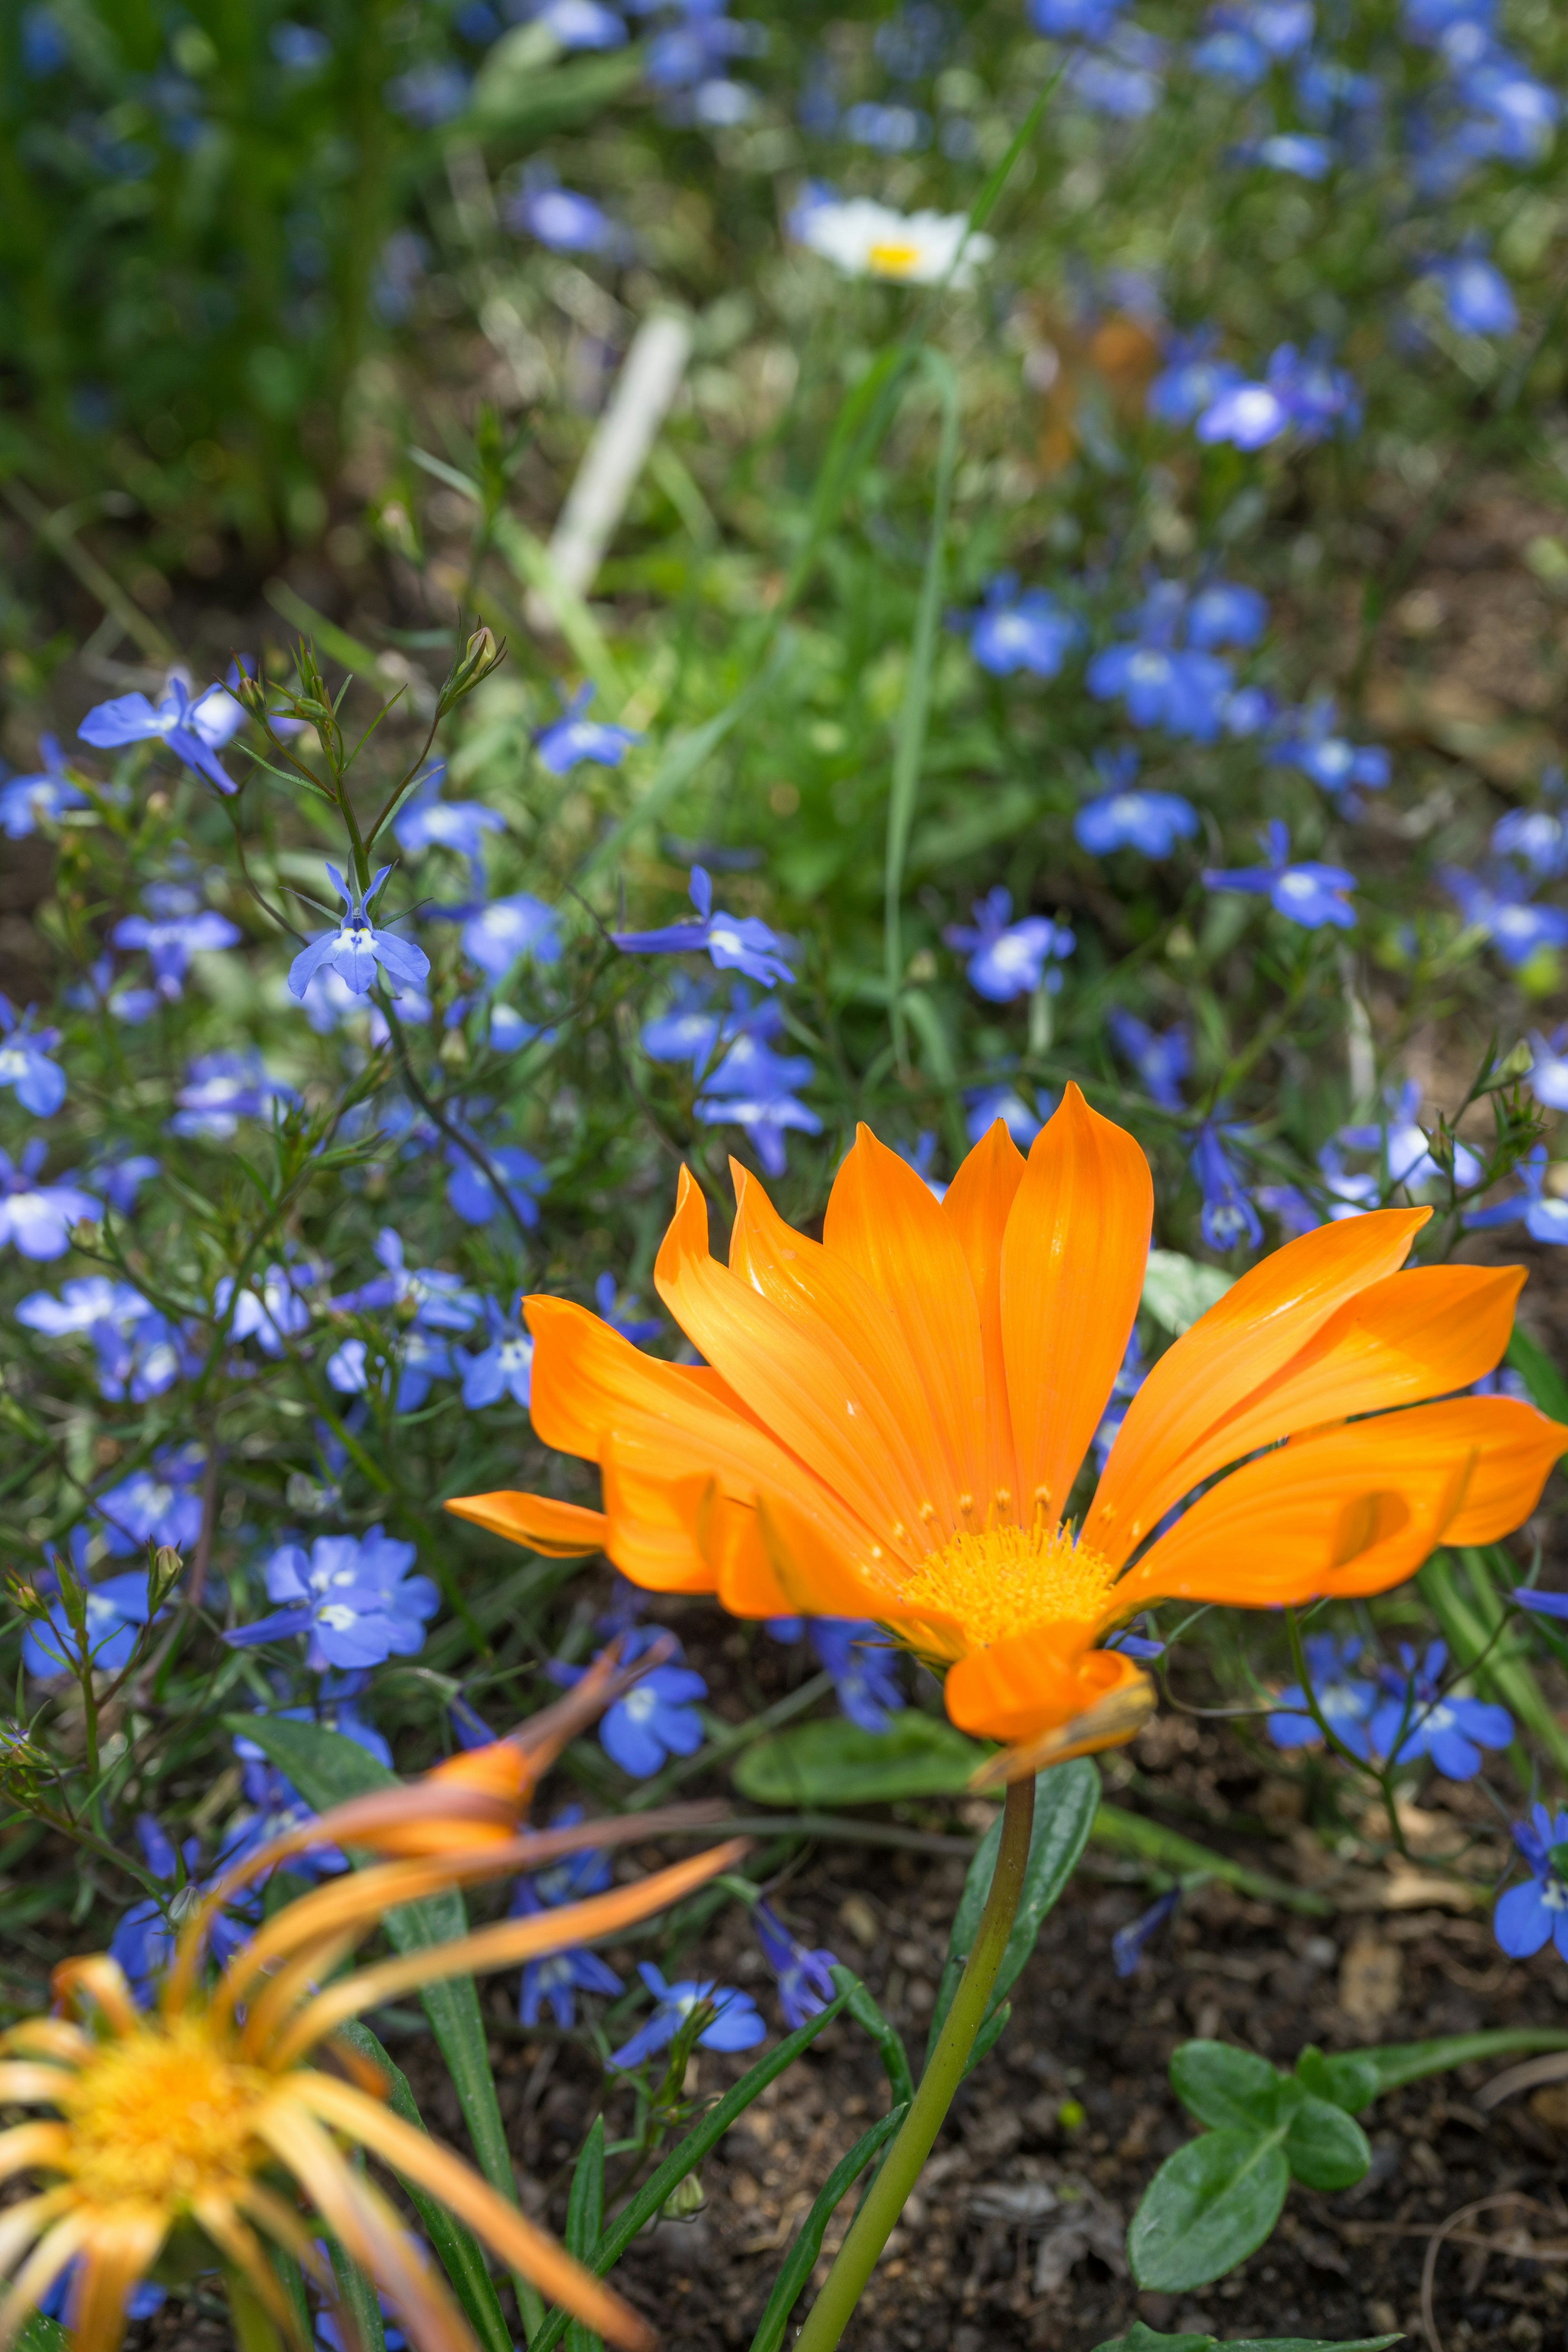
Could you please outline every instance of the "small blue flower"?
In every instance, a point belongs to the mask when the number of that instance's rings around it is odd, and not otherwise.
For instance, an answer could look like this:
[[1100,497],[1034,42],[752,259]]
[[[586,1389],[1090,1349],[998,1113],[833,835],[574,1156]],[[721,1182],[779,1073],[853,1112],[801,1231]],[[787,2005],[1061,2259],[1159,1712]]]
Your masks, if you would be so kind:
[[20,1106],[38,1118],[49,1118],[64,1102],[68,1087],[65,1074],[48,1055],[59,1042],[59,1030],[34,1028],[34,1006],[18,1015],[7,997],[0,991],[0,1087],[11,1087]]
[[[118,1675],[130,1662],[149,1614],[146,1570],[128,1570],[91,1585],[86,1581],[87,1529],[80,1526],[72,1533],[71,1549],[75,1564],[74,1580],[84,1594],[87,1660],[94,1673]],[[58,1578],[47,1569],[35,1580],[35,1588],[46,1604],[43,1616],[29,1620],[22,1646],[22,1663],[26,1673],[41,1680],[80,1669],[81,1652],[61,1599],[49,1597],[58,1592]]]
[[[76,2255],[38,2298],[36,2308],[47,2318],[60,2323],[75,2340],[77,2336],[76,2300],[83,2275],[84,2256]],[[161,2309],[167,2299],[167,2289],[144,2281],[130,2288],[123,2305],[126,2317],[134,2322],[146,2321]],[[28,11],[28,16],[35,19],[43,15],[41,8]]]
[[1326,179],[1337,154],[1332,141],[1309,133],[1278,133],[1241,144],[1231,151],[1233,161],[1252,163],[1291,175],[1315,182]]
[[1100,51],[1079,50],[1069,58],[1062,76],[1063,85],[1084,107],[1119,121],[1142,121],[1152,113],[1159,104],[1163,89],[1160,69],[1166,55],[1165,45],[1133,24],[1124,22],[1113,27]]
[[22,1256],[37,1261],[62,1256],[69,1245],[71,1229],[79,1221],[98,1222],[101,1203],[68,1178],[53,1183],[39,1183],[38,1176],[47,1157],[47,1145],[37,1137],[24,1148],[18,1163],[0,1150],[0,1248],[13,1244]]
[[1513,1588],[1510,1596],[1516,1605],[1532,1613],[1559,1620],[1568,1618],[1568,1593],[1526,1587]]
[[1127,1979],[1135,1974],[1148,1944],[1173,1917],[1181,1902],[1182,1891],[1179,1885],[1162,1895],[1139,1916],[1115,1933],[1111,1941],[1111,1961],[1117,1977]]
[[752,2048],[766,2038],[766,2027],[750,1997],[742,1991],[719,1986],[714,1980],[680,1980],[668,1984],[656,1965],[642,1962],[637,1971],[657,2002],[651,2017],[608,2060],[611,2067],[626,2071],[668,2046],[696,2008],[710,2000],[718,2012],[710,2024],[697,2036],[699,2046],[731,2053]]
[[507,1317],[494,1300],[484,1302],[489,1334],[489,1345],[473,1355],[456,1346],[451,1353],[460,1379],[462,1402],[467,1411],[481,1410],[507,1396],[525,1410],[530,1404],[534,1342],[517,1318]]
[[1238,1130],[1205,1119],[1194,1133],[1189,1163],[1203,1192],[1200,1223],[1204,1239],[1214,1251],[1226,1252],[1238,1247],[1256,1248],[1262,1240],[1261,1222],[1226,1146]]
[[393,821],[393,831],[401,848],[410,856],[436,845],[473,860],[480,857],[485,835],[505,830],[505,819],[500,813],[479,803],[447,802],[438,797],[446,769],[439,762],[422,779]]
[[1169,857],[1180,839],[1189,838],[1198,831],[1199,818],[1192,804],[1179,794],[1127,786],[1086,801],[1074,819],[1074,835],[1080,846],[1095,856],[1106,856],[1118,849],[1130,846],[1152,858]]
[[95,1496],[95,1507],[105,1521],[104,1538],[110,1551],[120,1558],[133,1555],[150,1544],[172,1546],[184,1552],[196,1540],[202,1523],[202,1507],[198,1489],[205,1466],[205,1454],[198,1445],[156,1452],[150,1465]]
[[91,1327],[100,1395],[108,1401],[144,1403],[164,1393],[181,1379],[195,1376],[205,1360],[200,1327],[194,1319],[176,1324],[144,1303],[142,1310],[101,1317]]
[[1421,273],[1440,286],[1449,322],[1460,331],[1479,336],[1511,335],[1520,324],[1518,308],[1508,282],[1500,270],[1478,251],[1428,263]]
[[1215,578],[1195,591],[1187,605],[1184,625],[1188,645],[1211,651],[1226,646],[1251,648],[1260,642],[1268,626],[1268,608],[1266,599],[1251,586]]
[[[1494,826],[1489,845],[1496,855],[1518,856],[1531,873],[1542,878],[1555,878],[1568,869],[1568,823],[1557,809],[1538,807],[1510,811]],[[1563,770],[1553,767],[1542,777],[1543,787],[1552,799],[1560,798],[1563,785]]]
[[213,1293],[215,1316],[229,1315],[227,1336],[237,1343],[255,1337],[264,1356],[277,1360],[286,1353],[286,1339],[301,1335],[310,1325],[310,1308],[300,1293],[315,1280],[315,1270],[306,1265],[287,1266],[274,1261],[252,1285],[237,1290],[234,1276],[221,1276]]
[[[601,1717],[598,1730],[600,1744],[612,1759],[633,1779],[647,1779],[661,1769],[670,1754],[685,1757],[694,1754],[703,1742],[703,1727],[695,1703],[708,1696],[704,1677],[680,1664],[680,1644],[674,1643],[674,1662],[655,1665]],[[630,1633],[622,1643],[622,1663],[635,1661],[657,1643],[671,1643],[675,1638],[656,1626]],[[548,1669],[552,1679],[565,1687],[574,1686],[586,1670],[554,1661]]]
[[420,130],[438,129],[463,112],[468,101],[469,78],[459,67],[448,61],[426,60],[385,83],[383,94],[387,106]]
[[805,1948],[764,1901],[758,1901],[752,1913],[753,1924],[764,1960],[777,1980],[781,2009],[786,2027],[793,2032],[821,2012],[837,1994],[830,1972],[837,1957],[826,1949]]
[[908,153],[923,148],[931,142],[931,120],[923,110],[905,104],[860,101],[845,110],[839,127],[841,135],[852,143],[887,153]]
[[[583,1990],[614,1997],[624,1990],[622,1981],[598,1956],[578,1944],[525,1964],[521,1976],[519,2019],[525,2028],[537,2024],[542,2006],[548,2005],[558,2025],[566,2031],[575,2026],[576,1993]],[[549,1899],[542,1897],[537,1883],[525,1878],[517,1885],[509,1916],[539,1916],[550,1907]],[[576,1896],[561,1896],[558,1900],[573,1900]]]
[[845,1717],[862,1729],[879,1734],[888,1729],[892,1714],[902,1710],[906,1703],[899,1685],[895,1652],[873,1621],[816,1616],[805,1622],[806,1630],[822,1668],[833,1676],[838,1704]]
[[40,824],[58,824],[67,811],[89,805],[88,795],[69,780],[57,737],[47,732],[39,738],[39,754],[44,762],[43,772],[12,776],[0,785],[0,831],[13,841],[35,835]]
[[[1203,880],[1212,889],[1267,896],[1275,911],[1304,928],[1318,929],[1329,924],[1343,929],[1354,928],[1356,917],[1345,896],[1356,887],[1355,877],[1347,870],[1315,861],[1291,862],[1289,827],[1275,819],[1258,839],[1270,862],[1267,866],[1248,869],[1205,870]],[[1564,933],[1568,936],[1568,917],[1563,917]]]
[[[1447,1174],[1431,1155],[1427,1135],[1417,1120],[1422,1094],[1416,1081],[1406,1081],[1401,1087],[1386,1089],[1384,1099],[1384,1116],[1380,1121],[1348,1125],[1338,1131],[1337,1141],[1352,1150],[1378,1152],[1390,1186],[1402,1185],[1415,1194],[1421,1189],[1447,1188]],[[1453,1173],[1458,1188],[1468,1189],[1479,1184],[1483,1171],[1481,1160],[1467,1145],[1455,1144]]]
[[1381,747],[1357,746],[1338,732],[1333,698],[1322,696],[1287,720],[1283,738],[1268,754],[1273,763],[1297,766],[1332,796],[1346,793],[1355,787],[1380,790],[1388,785],[1391,771],[1389,756]]
[[971,1142],[978,1142],[999,1118],[1005,1124],[1014,1143],[1026,1153],[1050,1112],[1049,1097],[1042,1097],[1039,1110],[1031,1105],[1010,1082],[1003,1081],[965,1093],[965,1129]]
[[31,1292],[15,1308],[15,1319],[26,1328],[55,1338],[88,1333],[102,1321],[135,1320],[150,1310],[147,1301],[132,1286],[100,1275],[66,1281],[58,1297],[46,1291]]
[[1455,1780],[1473,1780],[1482,1768],[1482,1749],[1505,1749],[1514,1738],[1514,1721],[1504,1707],[1474,1698],[1442,1696],[1438,1679],[1448,1657],[1445,1643],[1433,1642],[1419,1663],[1409,1645],[1401,1645],[1402,1675],[1385,1666],[1379,1677],[1388,1695],[1371,1719],[1370,1733],[1373,1748],[1398,1766],[1426,1755],[1441,1776]]
[[535,740],[536,755],[550,773],[560,775],[584,761],[605,766],[619,766],[627,750],[643,739],[638,733],[586,719],[584,714],[596,691],[593,684],[584,684],[570,698],[558,687],[563,703],[562,716],[540,731]]
[[658,953],[706,950],[716,969],[739,971],[766,988],[795,980],[795,972],[785,959],[785,944],[761,919],[736,917],[712,908],[712,887],[710,876],[701,866],[692,866],[689,891],[699,919],[682,921],[649,931],[612,933],[615,945],[626,952]]
[[[1361,1657],[1363,1645],[1358,1638],[1325,1634],[1307,1636],[1304,1647],[1311,1689],[1318,1709],[1342,1744],[1359,1759],[1369,1757],[1368,1727],[1379,1695],[1376,1683],[1352,1672]],[[1279,1695],[1279,1710],[1267,1717],[1267,1730],[1273,1745],[1285,1749],[1319,1746],[1324,1738],[1308,1706],[1306,1693],[1298,1683],[1283,1688]]]
[[1462,1222],[1468,1230],[1494,1230],[1522,1223],[1532,1239],[1552,1245],[1568,1244],[1568,1199],[1545,1195],[1544,1184],[1549,1164],[1545,1144],[1536,1144],[1517,1169],[1522,1189],[1489,1206],[1467,1210]]
[[274,24],[269,30],[268,45],[277,62],[287,72],[303,77],[320,71],[331,58],[332,53],[331,40],[321,31],[286,19]]
[[486,1145],[485,1156],[500,1182],[499,1188],[486,1170],[456,1142],[447,1143],[445,1153],[449,1170],[445,1196],[455,1213],[469,1226],[488,1225],[503,1209],[503,1194],[523,1223],[531,1228],[539,1222],[538,1196],[549,1190],[549,1175],[539,1161],[521,1146]]
[[973,905],[973,926],[949,926],[942,934],[947,944],[969,955],[967,976],[977,992],[990,1002],[1005,1003],[1043,986],[1053,993],[1062,985],[1060,971],[1046,971],[1048,961],[1070,955],[1077,942],[1070,929],[1042,917],[1028,917],[1012,923],[1013,896],[999,885]]
[[533,13],[533,21],[545,26],[564,49],[605,49],[623,46],[628,37],[622,19],[600,0],[545,0]]
[[376,979],[378,966],[384,970],[395,995],[401,986],[417,986],[429,973],[429,961],[422,949],[376,926],[367,909],[393,870],[390,866],[381,867],[364,891],[348,884],[335,866],[328,863],[326,870],[342,902],[343,915],[338,928],[317,938],[294,959],[289,973],[289,990],[297,999],[301,998],[314,975],[325,966],[336,971],[354,995],[366,995]]
[[295,1088],[268,1074],[258,1052],[219,1052],[194,1058],[188,1066],[185,1083],[174,1095],[178,1108],[168,1123],[170,1131],[185,1138],[228,1140],[237,1133],[240,1118],[265,1117],[274,1103],[295,1099]]
[[1150,383],[1145,401],[1147,415],[1159,422],[1174,425],[1190,424],[1202,413],[1245,379],[1239,367],[1214,356],[1218,331],[1205,326],[1191,334],[1173,334],[1167,348],[1163,366]]
[[1048,38],[1098,43],[1108,39],[1114,29],[1127,0],[1027,0],[1027,16],[1034,29]]
[[1552,1940],[1561,1957],[1568,1960],[1568,1885],[1562,1865],[1568,1857],[1568,1811],[1559,1811],[1554,1818],[1542,1803],[1533,1805],[1531,1822],[1514,1822],[1511,1835],[1531,1874],[1528,1882],[1507,1890],[1499,1900],[1494,1914],[1494,1932],[1504,1953],[1518,1959],[1531,1957]]
[[595,1297],[599,1314],[610,1326],[636,1346],[659,1337],[664,1327],[660,1318],[637,1315],[638,1301],[634,1294],[623,1294],[613,1273],[606,1271],[597,1276],[595,1286]]
[[540,963],[554,963],[561,954],[558,912],[527,893],[517,893],[485,905],[428,910],[434,915],[462,921],[461,942],[465,955],[494,982],[500,982],[521,957],[529,956]]
[[282,1545],[268,1559],[264,1573],[269,1598],[281,1605],[258,1622],[227,1632],[223,1638],[232,1646],[244,1647],[308,1633],[307,1667],[317,1673],[328,1666],[355,1668],[379,1664],[391,1655],[413,1655],[424,1645],[426,1622],[438,1606],[438,1591],[428,1578],[406,1575],[416,1556],[415,1545],[386,1538],[378,1524],[359,1538],[346,1536],[316,1538],[308,1558],[300,1545]]
[[1015,574],[1004,573],[990,582],[983,604],[974,614],[959,616],[959,625],[970,627],[972,650],[978,664],[994,676],[1012,676],[1023,671],[1045,680],[1058,676],[1068,655],[1083,637],[1082,625],[1042,588],[1018,593]]
[[[609,1851],[600,1847],[583,1847],[530,1874],[526,1882],[542,1906],[549,1907],[574,1903],[609,1888],[613,1879]],[[551,1830],[574,1828],[586,1817],[584,1806],[568,1802],[551,1818]]]
[[1549,1038],[1537,1030],[1529,1033],[1533,1059],[1526,1080],[1534,1097],[1546,1108],[1568,1110],[1568,1053],[1563,1052],[1568,1040],[1568,1024],[1562,1024]]
[[1270,357],[1263,382],[1243,380],[1224,389],[1197,420],[1197,439],[1208,444],[1228,442],[1247,451],[1259,449],[1293,429],[1301,443],[1314,443],[1338,428],[1352,433],[1360,426],[1360,400],[1353,382],[1344,371],[1334,369],[1321,352],[1303,356],[1289,344],[1279,346]]
[[1188,1075],[1191,1067],[1191,1042],[1185,1024],[1179,1023],[1164,1033],[1156,1033],[1150,1025],[1119,1007],[1112,1007],[1108,1017],[1111,1034],[1120,1051],[1134,1068],[1151,1099],[1161,1108],[1176,1112],[1184,1108],[1181,1083]]
[[421,1329],[441,1333],[465,1332],[472,1328],[482,1311],[480,1295],[466,1287],[460,1275],[435,1268],[408,1268],[404,1242],[394,1229],[384,1228],[374,1244],[374,1254],[385,1271],[358,1289],[333,1298],[330,1304],[337,1310],[372,1312],[395,1307],[411,1314],[411,1320]]
[[179,1001],[192,953],[219,951],[238,944],[243,937],[237,927],[216,911],[203,907],[197,891],[184,884],[153,883],[143,893],[147,912],[121,919],[110,936],[115,947],[146,950],[157,992],[166,1001]]
[[194,700],[181,679],[173,677],[163,698],[155,708],[144,693],[134,692],[112,699],[89,710],[78,729],[79,738],[99,749],[114,749],[140,740],[163,740],[186,766],[202,774],[221,794],[229,795],[238,789],[216,755],[244,720],[243,708],[226,688],[214,683]]
[[1230,667],[1217,656],[1200,647],[1180,648],[1173,641],[1183,606],[1178,602],[1174,613],[1153,596],[1138,612],[1122,617],[1139,630],[1136,643],[1108,646],[1092,657],[1085,676],[1088,690],[1096,700],[1121,700],[1133,725],[1141,727],[1163,726],[1170,734],[1205,742],[1217,739],[1234,681]]
[[1489,884],[1457,866],[1440,866],[1438,876],[1459,907],[1467,927],[1481,931],[1510,969],[1519,969],[1542,950],[1554,950],[1568,945],[1568,913],[1557,908],[1528,903],[1528,885],[1516,873],[1500,872]]

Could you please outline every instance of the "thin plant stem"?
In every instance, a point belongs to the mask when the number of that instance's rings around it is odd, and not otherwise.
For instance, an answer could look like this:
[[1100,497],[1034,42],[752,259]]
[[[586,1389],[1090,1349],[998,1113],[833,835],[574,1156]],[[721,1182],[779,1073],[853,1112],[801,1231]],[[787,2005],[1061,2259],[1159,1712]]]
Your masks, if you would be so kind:
[[284,2352],[283,2337],[278,2325],[247,2276],[234,2266],[225,2266],[225,2285],[238,2352]]
[[994,1873],[973,1944],[937,2044],[901,2126],[833,2263],[826,2281],[795,2341],[795,2352],[834,2352],[925,2163],[963,2075],[1014,1923],[1028,1857],[1035,1810],[1035,1781],[1028,1775],[1008,1787]]

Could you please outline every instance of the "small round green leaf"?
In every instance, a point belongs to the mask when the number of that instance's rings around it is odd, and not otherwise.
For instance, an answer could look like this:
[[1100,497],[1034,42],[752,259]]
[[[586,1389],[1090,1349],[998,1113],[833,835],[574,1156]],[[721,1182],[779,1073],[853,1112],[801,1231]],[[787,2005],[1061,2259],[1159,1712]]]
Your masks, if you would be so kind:
[[1179,2098],[1200,2121],[1214,2127],[1267,2130],[1277,2122],[1281,2078],[1277,2069],[1264,2058],[1224,2042],[1196,2039],[1181,2045],[1171,2059],[1169,2076]]
[[1306,2096],[1290,2118],[1285,2141],[1286,2158],[1294,2177],[1305,2186],[1323,2191],[1342,2190],[1363,2178],[1371,2163],[1371,2149],[1361,2126],[1340,2105],[1314,2096]]

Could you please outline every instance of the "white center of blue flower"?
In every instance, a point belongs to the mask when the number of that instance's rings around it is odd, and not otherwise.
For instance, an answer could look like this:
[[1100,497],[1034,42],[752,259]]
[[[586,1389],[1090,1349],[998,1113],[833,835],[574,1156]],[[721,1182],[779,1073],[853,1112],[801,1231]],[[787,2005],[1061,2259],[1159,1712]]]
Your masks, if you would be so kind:
[[525,1339],[510,1339],[500,1342],[498,1350],[498,1360],[502,1370],[509,1374],[531,1366],[533,1352],[531,1340]]
[[333,1631],[343,1632],[350,1630],[358,1622],[359,1612],[342,1602],[322,1604],[317,1612],[318,1622]]
[[632,1723],[640,1725],[648,1722],[658,1710],[658,1701],[655,1692],[645,1685],[633,1689],[621,1703],[626,1717]]
[[374,939],[374,929],[365,919],[350,918],[342,924],[338,937],[338,949],[356,953],[370,945]]
[[734,929],[721,925],[713,925],[709,931],[710,946],[729,952],[740,951],[743,944],[738,933]]
[[0,1046],[0,1083],[14,1083],[26,1076],[28,1058],[24,1052],[14,1046]]
[[1553,1873],[1550,1873],[1541,1884],[1540,1899],[1543,1906],[1552,1911],[1568,1909],[1568,1885]]
[[1314,897],[1317,887],[1311,877],[1294,870],[1288,870],[1281,875],[1278,886],[1282,895],[1295,901],[1301,902]]

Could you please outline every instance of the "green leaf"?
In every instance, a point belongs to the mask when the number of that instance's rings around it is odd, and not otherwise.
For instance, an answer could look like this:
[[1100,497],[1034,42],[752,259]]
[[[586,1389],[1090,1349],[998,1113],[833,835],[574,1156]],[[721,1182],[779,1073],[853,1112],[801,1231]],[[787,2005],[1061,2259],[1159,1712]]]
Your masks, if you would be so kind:
[[[460,2105],[482,2173],[508,2202],[517,2202],[516,2182],[489,2056],[480,2007],[472,1978],[458,1978],[426,1986],[420,1997]],[[265,1717],[229,1717],[230,1725],[256,1742],[312,1807],[321,1811],[351,1797],[401,1785],[396,1776],[352,1740],[318,1724]],[[383,1922],[389,1939],[400,1955],[456,1940],[468,1933],[468,1916],[460,1894],[450,1891],[389,1910]],[[539,2297],[531,2282],[513,2274],[525,2314],[539,2309]]]
[[[596,2116],[579,2156],[570,2192],[564,2242],[569,2252],[584,2262],[591,2256],[602,2233],[605,2194],[605,2124],[602,2113]],[[567,2331],[567,2352],[603,2352],[603,2338],[580,2322],[573,2321]]]
[[1405,2045],[1389,2045],[1356,2053],[1358,2059],[1376,2068],[1379,2093],[1458,2065],[1530,2053],[1568,2050],[1568,2031],[1523,2027],[1443,2037]]
[[1376,2098],[1381,2085],[1377,2065],[1364,2053],[1351,2053],[1328,2057],[1310,2044],[1298,2055],[1296,2075],[1311,2096],[1329,2101],[1352,2115],[1358,2114]]
[[1371,2148],[1360,2126],[1338,2105],[1309,2095],[1289,2119],[1285,2143],[1285,2155],[1294,2178],[1309,2188],[1325,2191],[1343,2190],[1363,2178],[1371,2164]]
[[340,2300],[364,2352],[385,2352],[385,2339],[379,2297],[372,2281],[331,2233],[324,2231]]
[[1170,2061],[1170,2078],[1179,2098],[1200,2121],[1215,2128],[1237,2127],[1245,2131],[1267,2131],[1277,2122],[1282,2077],[1269,2062],[1249,2052],[1214,2040],[1194,2040],[1180,2045]]
[[[1396,2334],[1340,2342],[1321,2339],[1224,2339],[1222,2352],[1385,2352],[1385,2348],[1403,2339]],[[1190,2334],[1163,2335],[1136,2321],[1124,2335],[1094,2347],[1094,2352],[1206,2352],[1223,2341],[1208,2335]]]
[[791,1810],[893,1801],[911,1797],[959,1793],[992,1749],[967,1738],[945,1721],[911,1708],[894,1717],[887,1732],[872,1734],[841,1718],[795,1726],[755,1743],[735,1765],[732,1777],[736,1789],[752,1802]]
[[1124,2335],[1106,2341],[1094,2348],[1094,2352],[1206,2352],[1217,2340],[1207,2334],[1187,2333],[1167,2335],[1154,2331],[1141,2321],[1134,2321]]
[[[1037,1776],[1035,1813],[1022,1892],[1011,1933],[987,2003],[987,2018],[995,2015],[1031,1955],[1045,1917],[1058,1898],[1079,1860],[1094,1822],[1100,1798],[1100,1775],[1091,1759],[1080,1758],[1052,1768]],[[1000,1817],[988,1831],[971,1865],[950,1936],[947,1958],[928,2039],[927,2060],[933,2052],[977,1931],[994,1870],[1001,1832]]]
[[20,2330],[16,2340],[18,2352],[70,2352],[70,2339],[61,2324],[35,2310],[28,2316]]
[[1221,2128],[1188,2144],[1162,2164],[1136,2211],[1127,2239],[1132,2273],[1140,2287],[1178,2292],[1193,2289],[1220,2277],[1265,2242],[1279,2219],[1291,2178],[1279,2134]]
[[1173,1337],[1180,1337],[1225,1295],[1236,1278],[1220,1269],[1192,1259],[1177,1252],[1155,1248],[1150,1252],[1142,1294],[1142,1307]]
[[1516,1322],[1506,1350],[1505,1360],[1521,1375],[1532,1402],[1543,1412],[1559,1422],[1568,1422],[1568,1381],[1546,1350],[1530,1333]]
[[907,2109],[900,2104],[865,2134],[834,2168],[806,2215],[777,2277],[752,2340],[751,2352],[779,2352],[795,2304],[808,2283],[818,2254],[827,2221],[854,2182],[902,2124]]
[[914,2094],[907,2052],[900,2034],[888,2020],[862,1981],[842,1963],[834,1963],[829,1971],[837,1990],[848,1993],[847,2013],[876,2042],[889,2080],[893,2104],[907,2103]]
[[572,59],[553,67],[545,67],[536,54],[531,65],[515,57],[489,58],[474,87],[469,117],[471,127],[488,139],[498,141],[505,152],[595,115],[639,80],[642,53],[634,46],[605,56]]

